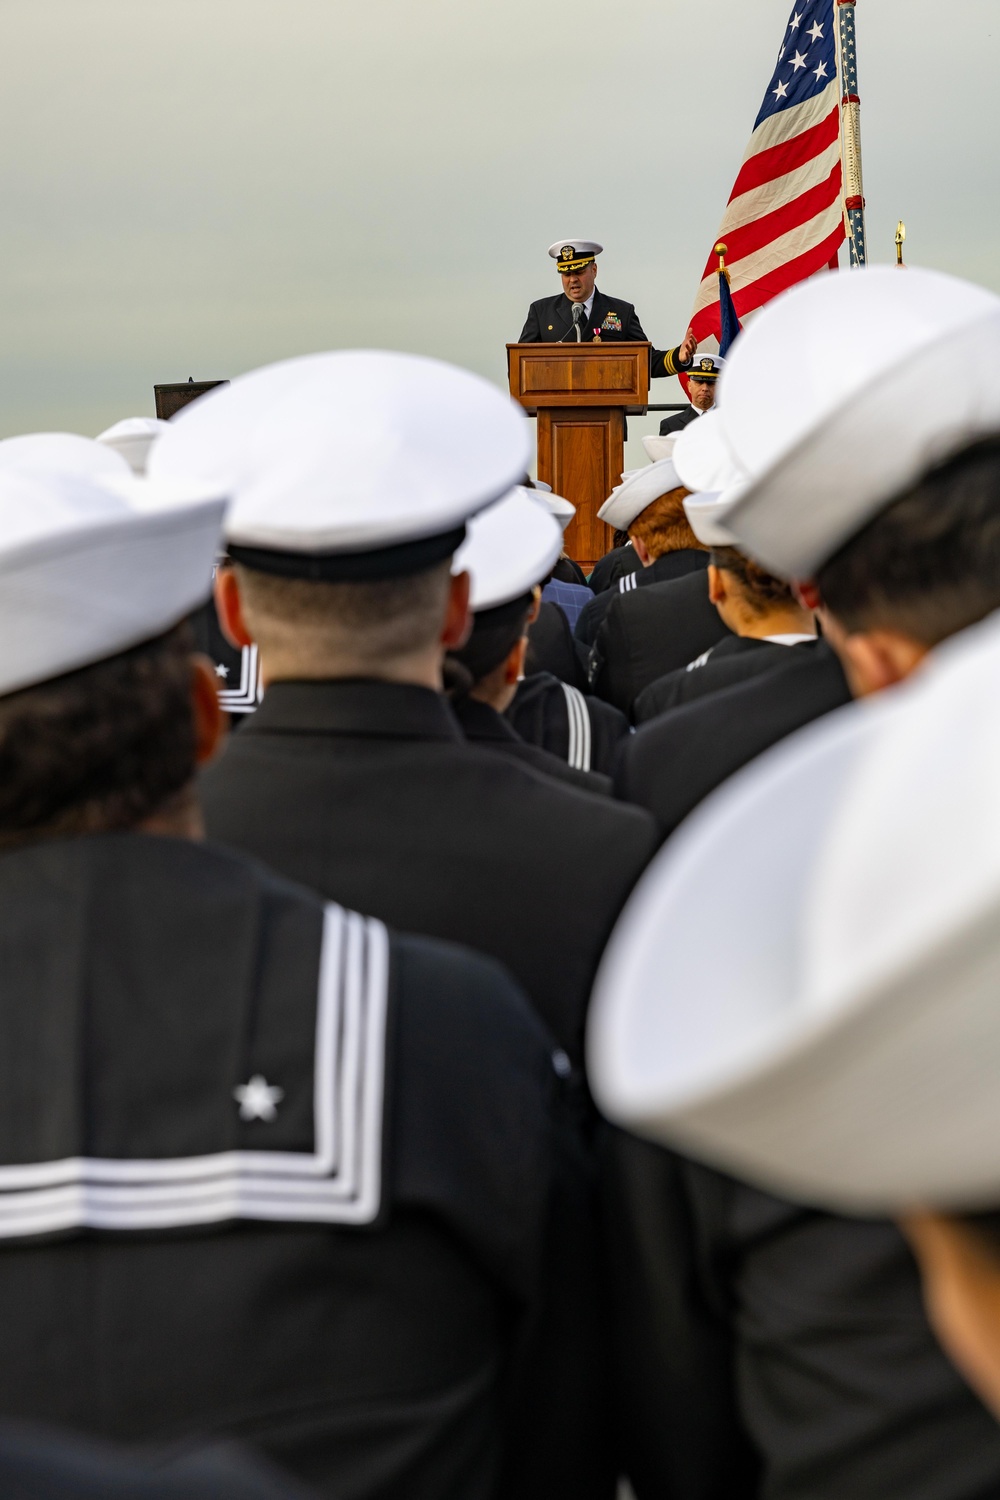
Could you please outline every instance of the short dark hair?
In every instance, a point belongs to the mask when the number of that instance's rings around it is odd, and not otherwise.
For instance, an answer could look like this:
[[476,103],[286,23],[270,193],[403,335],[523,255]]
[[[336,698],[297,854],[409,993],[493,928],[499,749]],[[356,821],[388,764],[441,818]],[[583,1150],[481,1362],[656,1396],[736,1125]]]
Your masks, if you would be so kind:
[[733,575],[742,589],[747,606],[754,614],[765,614],[771,606],[795,604],[795,597],[791,585],[769,573],[735,547],[712,547],[709,562],[717,568]]
[[193,635],[186,622],[158,637],[98,663],[0,698],[0,848],[41,838],[129,828],[146,819],[192,780],[195,770],[195,730],[191,698]]
[[1000,608],[1000,434],[974,445],[935,469],[881,513],[819,569],[816,580],[825,605],[849,632],[886,628],[899,630],[929,648]]

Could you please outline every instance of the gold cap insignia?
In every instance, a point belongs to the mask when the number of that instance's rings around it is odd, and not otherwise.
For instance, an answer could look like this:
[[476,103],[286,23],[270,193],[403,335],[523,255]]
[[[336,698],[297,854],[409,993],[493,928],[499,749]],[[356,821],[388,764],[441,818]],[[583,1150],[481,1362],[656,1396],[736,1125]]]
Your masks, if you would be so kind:
[[703,357],[700,362],[700,367],[701,371],[710,373],[714,372],[715,368],[714,360],[710,357]]
[[575,258],[576,253],[574,246],[567,245],[562,247],[560,254],[560,259],[569,260]]

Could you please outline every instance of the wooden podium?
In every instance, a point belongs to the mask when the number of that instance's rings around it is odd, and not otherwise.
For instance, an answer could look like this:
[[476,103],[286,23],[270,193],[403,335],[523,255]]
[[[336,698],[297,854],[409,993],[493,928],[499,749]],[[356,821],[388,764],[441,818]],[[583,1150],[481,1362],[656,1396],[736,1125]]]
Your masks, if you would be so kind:
[[565,534],[567,554],[588,568],[610,548],[613,531],[597,518],[597,511],[621,478],[624,461],[625,415],[645,413],[648,397],[650,344],[645,342],[507,344],[510,392],[529,414],[537,415],[537,477],[577,507],[577,514]]

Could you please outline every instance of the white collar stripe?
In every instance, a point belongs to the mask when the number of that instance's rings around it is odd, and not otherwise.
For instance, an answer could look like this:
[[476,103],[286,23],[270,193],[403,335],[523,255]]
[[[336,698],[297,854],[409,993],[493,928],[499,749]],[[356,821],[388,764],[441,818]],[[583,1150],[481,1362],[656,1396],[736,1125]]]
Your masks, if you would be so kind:
[[567,708],[569,735],[567,758],[568,764],[575,769],[589,771],[591,767],[591,755],[592,747],[590,718],[585,699],[580,691],[568,684],[562,683]]
[[314,1152],[231,1151],[178,1159],[125,1161],[77,1157],[45,1163],[0,1167],[0,1239],[85,1228],[131,1230],[179,1227],[238,1219],[364,1224],[376,1219],[381,1203],[385,1044],[388,1000],[388,934],[382,924],[329,904],[325,910],[318,990],[314,1068]]
[[238,688],[223,688],[218,691],[219,704],[228,712],[253,711],[262,696],[260,680],[258,649],[256,645],[242,647],[240,669],[240,682]]

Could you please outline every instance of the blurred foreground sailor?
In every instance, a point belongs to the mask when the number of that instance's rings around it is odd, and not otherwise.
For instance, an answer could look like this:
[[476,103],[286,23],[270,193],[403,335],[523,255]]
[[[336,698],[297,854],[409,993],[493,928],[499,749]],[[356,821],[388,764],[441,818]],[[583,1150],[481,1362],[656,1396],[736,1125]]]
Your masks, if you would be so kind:
[[453,560],[453,573],[469,572],[472,629],[464,644],[450,650],[446,663],[453,679],[449,695],[452,708],[467,740],[514,757],[537,770],[584,790],[603,795],[610,790],[610,780],[579,768],[520,737],[504,716],[513,701],[523,674],[528,641],[527,629],[538,608],[538,584],[549,572],[562,547],[562,531],[549,508],[530,491],[519,488],[471,520],[467,537]]
[[[914,1263],[898,1230],[886,1219],[838,1217],[823,1207],[873,1213],[881,1208],[856,1160],[844,1171],[836,1194],[817,1194],[809,1176],[817,1135],[793,1117],[797,1078],[827,1123],[839,1116],[870,1150],[872,1117],[827,1093],[822,1076],[795,1073],[800,1057],[784,1028],[795,995],[804,1036],[833,1035],[837,978],[872,957],[871,982],[912,920],[926,922],[928,939],[949,907],[951,871],[916,900],[912,885],[893,882],[893,850],[843,897],[856,920],[810,969],[802,944],[783,941],[787,922],[803,917],[813,936],[834,931],[818,858],[837,841],[848,760],[824,779],[808,745],[837,744],[894,711],[891,692],[871,707],[848,708],[775,751],[770,817],[743,817],[741,788],[754,785],[748,771],[690,818],[626,914],[610,954],[590,1044],[597,1094],[613,1120],[723,1167],[724,1173],[620,1132],[609,1135],[606,1167],[624,1404],[634,1410],[635,1465],[652,1487],[699,1453],[689,1409],[698,1396],[679,1351],[701,1347],[706,1393],[730,1384],[729,1415],[709,1438],[710,1451],[742,1444],[762,1466],[762,1493],[794,1497],[976,1497],[1000,1491],[1000,1431],[944,1363],[922,1313]],[[817,280],[772,303],[741,337],[723,381],[727,452],[742,466],[741,491],[719,518],[741,547],[778,576],[799,577],[858,695],[889,688],[951,649],[947,641],[1000,607],[1000,298],[931,272],[893,279],[875,271]],[[951,764],[924,758],[918,731],[884,769],[908,787],[912,837],[925,851],[914,871],[934,869],[940,838],[928,810],[962,796]],[[750,735],[733,710],[738,698],[780,684],[786,712],[795,696],[792,665],[668,714],[636,735],[622,761],[645,740],[662,755],[665,728],[681,735],[701,710],[746,753]],[[713,1078],[708,1114],[742,1132],[742,1147],[718,1152],[700,1128],[699,1090],[689,1071],[676,1096],[681,1128],[661,1127],[660,1070],[686,1067],[666,1031],[677,1022]],[[940,403],[927,378],[942,345],[969,339],[977,355],[977,386]],[[795,328],[805,355],[795,426],[760,404]],[[655,1008],[662,1048],[646,1034],[629,1056],[646,1070],[622,1092],[620,1016],[632,1005]],[[708,840],[714,851],[710,905],[686,858]],[[705,736],[690,738],[685,774],[700,773],[698,754],[717,776],[721,754]],[[757,1063],[781,1035],[787,1044],[766,1085],[753,1079]],[[620,967],[625,950],[651,976],[653,942],[660,966],[655,988]],[[658,900],[661,873],[686,910],[679,924]],[[727,933],[726,958],[717,961],[705,940],[706,923]],[[659,906],[646,941],[632,922],[652,898]],[[877,1068],[878,1023],[864,1038],[865,1067]],[[897,1003],[914,1016],[922,1012],[921,990],[905,989]],[[661,788],[679,766],[646,759]],[[745,1130],[749,1097],[762,1104],[758,1123]],[[871,827],[880,827],[876,803],[867,803]],[[920,1197],[917,1178],[899,1185]],[[685,920],[687,951],[675,939]]]
[[[960,1369],[1000,1418],[1000,1146],[997,1126],[1000,1024],[1000,614],[941,647],[907,684],[814,726],[768,755],[704,809],[649,873],[616,933],[598,981],[591,1035],[594,1083],[609,1114],[631,1127],[772,1190],[839,1213],[902,1217],[921,1264],[931,1319]],[[721,922],[732,944],[726,964],[705,965],[706,947]],[[759,850],[766,843],[773,880],[759,882]],[[945,1459],[957,1475],[970,1455],[957,1447]],[[914,1461],[922,1445],[916,1423],[909,1433]]]
[[441,689],[444,654],[461,648],[468,635],[468,574],[450,571],[468,520],[507,492],[526,469],[528,437],[521,413],[487,382],[436,361],[385,353],[343,352],[299,359],[252,373],[180,414],[152,452],[153,472],[232,474],[235,499],[225,523],[231,565],[216,580],[220,616],[233,641],[258,643],[265,685],[264,701],[202,782],[210,835],[260,857],[327,896],[360,906],[404,929],[465,942],[507,963],[571,1058],[580,1061],[586,1004],[596,964],[614,919],[657,844],[652,818],[563,785],[465,738]]
[[0,473],[0,1026],[0,1057],[17,1062],[0,1097],[0,1419],[49,1423],[113,1441],[172,1443],[205,1434],[240,1437],[336,1499],[599,1493],[601,1407],[590,1391],[595,1366],[588,1183],[562,1093],[568,1068],[513,982],[495,965],[456,948],[390,935],[380,922],[345,911],[226,851],[204,845],[193,774],[217,746],[221,718],[209,665],[193,655],[185,618],[206,596],[223,513],[215,486],[109,479],[101,489],[77,476]]
[[[648,341],[632,304],[606,295],[596,288],[597,257],[604,249],[599,243],[587,240],[556,241],[547,252],[555,262],[562,284],[562,293],[532,302],[518,342],[593,342]],[[690,368],[697,349],[697,343],[690,329],[682,344],[670,351],[652,349],[650,355],[650,373],[652,377],[675,375]]]

